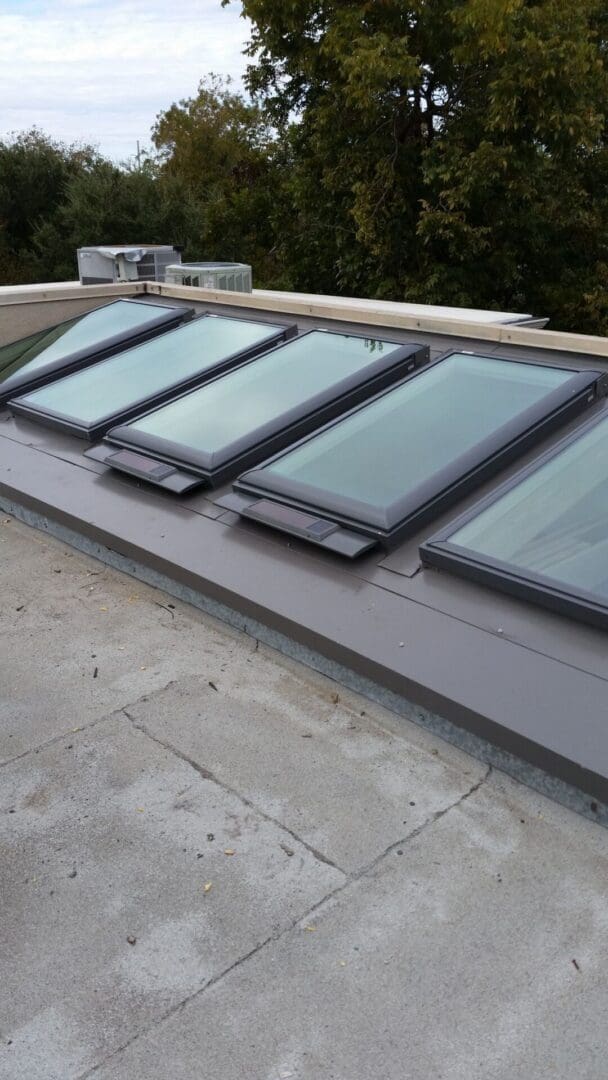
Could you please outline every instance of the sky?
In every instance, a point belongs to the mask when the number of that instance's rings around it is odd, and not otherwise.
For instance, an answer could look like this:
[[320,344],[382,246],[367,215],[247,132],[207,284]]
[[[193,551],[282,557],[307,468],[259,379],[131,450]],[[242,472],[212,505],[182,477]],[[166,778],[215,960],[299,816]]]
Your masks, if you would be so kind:
[[217,0],[13,0],[0,0],[0,137],[35,126],[64,143],[91,142],[106,156],[118,161],[134,158],[138,139],[143,148],[150,145],[150,131],[158,112],[169,107],[173,102],[195,94],[200,78],[211,72],[232,76],[240,90],[247,59],[241,54],[250,32],[237,0],[224,9]]

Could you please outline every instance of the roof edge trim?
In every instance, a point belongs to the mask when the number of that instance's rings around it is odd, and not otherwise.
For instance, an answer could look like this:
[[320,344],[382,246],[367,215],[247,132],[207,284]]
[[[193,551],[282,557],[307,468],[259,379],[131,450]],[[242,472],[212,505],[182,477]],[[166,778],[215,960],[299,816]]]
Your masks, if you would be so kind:
[[479,323],[433,316],[390,315],[374,306],[374,300],[369,300],[369,306],[358,309],[346,309],[338,305],[305,301],[295,298],[288,300],[258,296],[254,294],[202,289],[198,287],[169,285],[155,282],[146,282],[146,292],[150,295],[255,309],[269,312],[320,318],[387,328],[395,328],[457,337],[472,338],[504,344],[608,357],[608,338],[507,324],[503,325]]

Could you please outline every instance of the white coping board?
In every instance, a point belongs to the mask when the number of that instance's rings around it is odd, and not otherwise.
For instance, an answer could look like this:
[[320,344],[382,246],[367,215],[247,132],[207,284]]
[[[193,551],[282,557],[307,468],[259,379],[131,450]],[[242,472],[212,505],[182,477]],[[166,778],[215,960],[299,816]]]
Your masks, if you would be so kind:
[[391,314],[411,315],[417,317],[427,315],[475,323],[502,324],[527,322],[534,317],[529,314],[524,314],[432,305],[417,304],[381,300],[279,291],[254,289],[253,294],[261,298],[294,299],[311,302],[328,302],[336,306],[355,308],[373,308]]

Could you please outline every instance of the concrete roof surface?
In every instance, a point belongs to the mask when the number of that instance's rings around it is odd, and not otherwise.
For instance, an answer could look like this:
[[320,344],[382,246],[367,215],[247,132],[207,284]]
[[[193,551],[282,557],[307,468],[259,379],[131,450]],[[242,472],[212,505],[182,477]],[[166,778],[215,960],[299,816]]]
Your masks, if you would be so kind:
[[477,761],[425,731],[172,597],[140,583],[5,515],[0,518],[0,701],[0,819],[3,866],[1,887],[0,1076],[3,1080],[381,1080],[605,1080],[608,940],[608,832]]

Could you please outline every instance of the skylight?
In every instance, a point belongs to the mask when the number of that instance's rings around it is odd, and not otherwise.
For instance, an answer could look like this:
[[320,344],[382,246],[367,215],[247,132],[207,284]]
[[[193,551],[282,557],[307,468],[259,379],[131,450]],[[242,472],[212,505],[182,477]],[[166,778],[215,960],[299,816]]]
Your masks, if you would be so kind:
[[426,563],[439,566],[600,626],[608,629],[608,417],[603,414],[543,457],[424,545],[420,552]]
[[167,470],[155,470],[148,464],[146,468],[130,453],[107,453],[104,458],[108,464],[172,488],[182,490],[201,482],[216,483],[325,422],[428,360],[428,348],[417,345],[405,345],[381,339],[314,330],[123,426],[110,430],[107,440],[116,446],[131,447],[153,454],[156,459],[187,470],[180,483],[174,476],[169,484]]
[[[268,501],[275,500],[391,546],[520,452],[553,426],[577,414],[596,399],[599,373],[497,358],[455,353],[401,382],[237,481],[236,490],[252,498],[224,502],[248,516],[293,531],[268,512]],[[323,545],[335,548],[335,539],[329,539]],[[254,496],[265,501],[261,508]]]
[[127,299],[122,299],[82,314],[10,344],[0,347],[0,403],[68,373],[177,326],[192,315],[192,308],[172,307]]
[[206,315],[142,345],[128,350],[9,402],[11,409],[17,413],[86,438],[96,438],[114,425],[174,395],[187,387],[193,386],[282,341],[294,332],[294,328],[233,318]]

